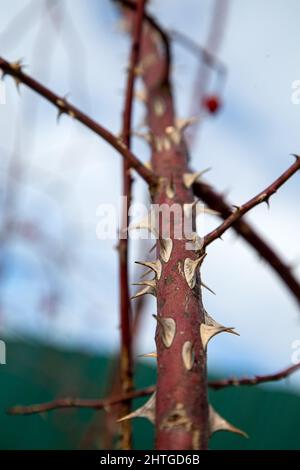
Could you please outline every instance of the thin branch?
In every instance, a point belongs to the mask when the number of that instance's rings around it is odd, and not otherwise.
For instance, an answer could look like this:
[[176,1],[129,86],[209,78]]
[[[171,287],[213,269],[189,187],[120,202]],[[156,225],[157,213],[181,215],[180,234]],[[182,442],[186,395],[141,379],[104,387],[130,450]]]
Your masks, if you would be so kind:
[[[121,336],[120,365],[121,388],[123,393],[131,392],[133,385],[132,343],[131,315],[128,272],[128,237],[119,239],[119,271],[120,293],[120,314]],[[126,89],[125,104],[123,115],[122,139],[130,150],[134,91],[136,75],[135,71],[138,65],[140,54],[144,14],[146,0],[138,0],[133,23],[133,30],[129,69]],[[132,180],[130,172],[130,166],[127,160],[123,160],[123,195],[125,199],[122,212],[123,216],[122,224],[122,228],[129,227],[129,218],[128,209],[131,201],[132,193]],[[132,448],[132,428],[130,420],[126,420],[121,423],[121,449],[127,450]],[[127,415],[130,411],[131,403],[128,401],[122,404],[121,410],[121,416]]]
[[144,389],[133,391],[125,395],[123,394],[106,399],[97,399],[93,400],[89,399],[69,398],[62,398],[50,402],[25,406],[17,406],[10,408],[7,412],[8,414],[17,415],[27,415],[51,411],[56,409],[69,408],[85,408],[98,410],[103,409],[109,412],[109,407],[124,401],[151,395],[155,390],[155,386],[151,386]]
[[[254,229],[251,225],[242,218],[234,223],[232,226],[233,230],[245,240],[274,270],[297,300],[298,305],[300,305],[300,285],[294,276],[291,269],[258,233]],[[225,221],[232,213],[232,205],[226,202],[223,195],[217,192],[208,184],[199,181],[193,185],[194,194],[212,209],[218,212]]]
[[206,247],[218,238],[235,223],[246,213],[256,206],[264,202],[269,204],[269,200],[272,195],[292,176],[300,169],[300,158],[297,156],[294,164],[290,166],[288,170],[287,170],[275,181],[263,191],[243,205],[235,208],[235,209],[231,214],[221,225],[211,232],[204,237],[204,247]]
[[[154,393],[156,388],[155,386],[150,386],[140,390],[133,391],[125,395],[121,395],[106,399],[98,400],[67,398],[55,400],[47,403],[25,406],[17,406],[10,408],[7,412],[14,415],[26,415],[50,411],[61,408],[86,408],[99,410],[100,409],[104,409],[108,412],[110,406],[114,405],[126,400],[130,400],[150,395]],[[213,389],[217,390],[231,386],[252,386],[264,383],[278,381],[288,377],[300,369],[300,363],[298,363],[273,374],[263,375],[257,375],[253,377],[236,378],[232,378],[213,381],[208,381],[208,386]]]
[[232,378],[214,381],[209,381],[209,387],[216,390],[227,387],[232,386],[247,386],[257,385],[262,383],[278,381],[283,379],[289,376],[294,373],[300,369],[300,363],[294,365],[280,371],[274,374],[262,375],[257,375],[253,377],[248,377],[236,379],[237,378]]
[[66,99],[60,97],[31,77],[23,72],[20,62],[10,63],[0,57],[0,70],[2,70],[4,76],[9,75],[13,77],[17,84],[22,83],[43,97],[59,109],[58,116],[62,114],[66,114],[78,121],[104,139],[122,155],[145,181],[151,186],[155,186],[157,183],[157,179],[153,172],[144,166],[142,162],[127,148],[123,141],[74,106],[68,103]]

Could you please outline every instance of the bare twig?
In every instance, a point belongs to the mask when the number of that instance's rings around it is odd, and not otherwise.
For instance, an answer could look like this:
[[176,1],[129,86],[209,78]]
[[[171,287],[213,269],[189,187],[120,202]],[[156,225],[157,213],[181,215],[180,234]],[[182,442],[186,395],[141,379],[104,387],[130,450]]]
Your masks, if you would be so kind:
[[[290,267],[286,264],[274,250],[255,230],[244,218],[237,220],[232,226],[233,230],[243,238],[273,269],[277,274],[296,299],[297,303],[300,304],[300,284],[295,278]],[[227,203],[223,195],[217,192],[208,184],[199,181],[193,185],[194,193],[199,198],[212,209],[218,212],[225,221],[232,213],[232,205]]]
[[289,376],[294,373],[300,369],[300,363],[298,363],[273,374],[263,375],[257,375],[253,377],[236,378],[232,378],[220,380],[212,381],[209,382],[209,387],[216,390],[227,387],[232,386],[244,386],[249,385],[247,386],[255,385],[268,382],[272,382],[281,380]]
[[[122,395],[100,400],[95,400],[72,398],[67,398],[55,400],[54,401],[40,404],[25,406],[16,406],[9,409],[7,413],[15,415],[25,415],[46,412],[61,408],[75,408],[106,409],[111,406],[126,400],[130,400],[150,395],[155,391],[156,386],[150,386],[140,390],[133,391],[125,395]],[[298,363],[273,374],[262,375],[258,375],[251,377],[237,378],[233,378],[211,381],[208,382],[208,386],[213,389],[217,390],[231,386],[249,386],[278,381],[288,377],[300,369],[300,363]]]
[[[121,336],[120,367],[121,388],[123,393],[127,393],[131,391],[133,387],[132,340],[131,315],[128,273],[128,237],[119,239],[119,271],[120,293],[120,314]],[[125,104],[123,116],[123,122],[122,137],[128,149],[130,149],[131,143],[131,131],[133,106],[134,88],[136,75],[135,71],[138,65],[140,54],[145,4],[145,0],[138,0],[134,21],[132,44],[131,50],[127,84],[126,89]],[[123,159],[123,195],[125,198],[122,214],[123,214],[122,229],[129,226],[129,218],[128,209],[130,204],[132,193],[132,180],[128,161]],[[126,420],[121,423],[121,448],[127,450],[132,448],[132,429],[130,420]],[[130,411],[131,404],[129,400],[122,404],[120,410],[121,416],[127,415]]]
[[31,77],[23,72],[20,62],[10,63],[0,57],[0,68],[4,75],[10,75],[15,79],[17,84],[23,83],[57,107],[59,111],[57,115],[66,114],[80,122],[105,140],[113,147],[129,162],[131,167],[135,169],[140,176],[151,186],[155,186],[157,182],[157,179],[153,172],[144,166],[142,162],[127,148],[123,141],[74,106],[67,102],[67,101],[64,97],[60,97]]
[[95,400],[75,398],[62,398],[50,402],[26,406],[17,406],[10,408],[7,412],[14,415],[26,415],[46,412],[63,408],[86,408],[98,410],[104,409],[108,412],[109,407],[123,401],[147,396],[154,392],[155,388],[152,386],[144,389],[133,391],[125,395],[123,394],[106,399],[95,399]]
[[241,206],[235,208],[229,217],[225,219],[223,223],[204,237],[204,247],[206,247],[216,239],[221,237],[223,233],[231,227],[235,223],[246,213],[256,206],[264,202],[269,204],[269,200],[272,195],[292,176],[300,169],[300,159],[297,155],[295,163],[288,168],[280,177],[264,190],[262,191],[256,196]]

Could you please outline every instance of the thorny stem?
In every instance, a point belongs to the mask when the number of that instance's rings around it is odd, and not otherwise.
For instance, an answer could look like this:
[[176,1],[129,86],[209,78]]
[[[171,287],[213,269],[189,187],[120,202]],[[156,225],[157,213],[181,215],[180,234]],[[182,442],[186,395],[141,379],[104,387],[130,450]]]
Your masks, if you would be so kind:
[[[7,413],[15,415],[25,415],[46,412],[61,408],[76,408],[105,409],[108,411],[109,407],[126,400],[130,400],[150,395],[155,391],[156,386],[152,386],[139,390],[133,391],[127,394],[100,400],[96,400],[73,398],[66,398],[55,400],[50,402],[26,406],[16,406],[9,409]],[[261,375],[257,375],[253,377],[233,378],[218,380],[208,382],[209,387],[216,390],[233,386],[253,386],[264,383],[278,381],[288,377],[300,369],[300,363],[298,363],[273,374]]]
[[[129,296],[128,265],[128,237],[119,239],[119,266],[120,288],[120,312],[121,334],[120,366],[121,388],[124,394],[131,391],[133,387],[132,342],[131,315]],[[129,150],[131,146],[131,133],[134,89],[136,74],[136,70],[139,60],[145,3],[146,0],[138,0],[134,21],[134,27],[128,76],[123,117],[122,139]],[[122,229],[126,229],[129,225],[129,220],[128,209],[131,201],[132,191],[132,180],[130,172],[130,165],[128,160],[123,159],[123,187],[124,205],[122,209]],[[130,420],[126,420],[121,422],[121,448],[127,450],[132,448],[132,429]],[[122,404],[120,411],[122,416],[127,415],[130,411],[131,403],[128,401]]]
[[264,190],[250,200],[246,203],[241,206],[236,207],[228,218],[226,218],[222,224],[204,237],[203,247],[206,247],[218,238],[235,223],[242,218],[244,214],[248,212],[256,206],[264,202],[269,204],[269,200],[272,195],[292,176],[300,169],[300,158],[297,156],[295,163],[288,168],[280,177]]
[[[168,258],[163,260],[161,243],[157,242],[157,256],[161,258],[162,274],[156,281],[157,311],[156,343],[158,358],[158,377],[156,401],[156,448],[165,450],[180,449],[206,449],[208,445],[208,412],[206,370],[206,359],[199,333],[200,324],[204,321],[204,312],[199,288],[193,289],[189,286],[183,273],[183,263],[188,258],[196,259],[196,252],[189,250],[185,239],[179,240],[173,236],[174,227],[172,224],[169,244],[171,248]],[[147,119],[152,138],[152,166],[161,178],[162,183],[153,196],[153,202],[157,204],[171,205],[175,202],[181,205],[193,202],[192,190],[183,184],[183,174],[188,172],[188,152],[182,135],[172,141],[167,131],[175,130],[176,122],[171,83],[166,84],[163,78],[166,58],[157,41],[150,26],[144,30],[142,56],[146,65],[142,77],[145,83]],[[173,337],[170,345],[163,340],[164,322],[171,322],[173,326]],[[184,348],[188,344],[192,345],[192,366],[188,368],[183,359]],[[175,191],[171,197],[168,188]]]
[[156,186],[158,180],[151,170],[147,169],[143,164],[126,146],[123,141],[109,131],[77,108],[69,103],[67,101],[64,97],[60,97],[31,77],[23,72],[20,63],[10,63],[0,57],[0,69],[3,73],[3,75],[10,75],[15,79],[17,84],[22,83],[24,84],[50,102],[59,109],[58,117],[62,114],[66,114],[78,121],[101,137],[113,147],[129,162],[131,167],[135,169],[138,174],[151,186]]
[[[300,304],[300,286],[293,274],[290,267],[286,264],[274,250],[255,230],[243,217],[232,224],[232,229],[246,241],[274,270],[294,296],[298,304]],[[225,220],[232,214],[232,205],[227,203],[223,195],[215,191],[210,185],[200,181],[199,181],[193,185],[194,194],[204,202],[209,207],[219,213],[221,218]]]
[[[204,323],[204,314],[199,286],[200,278],[197,277],[196,289],[191,293],[182,279],[178,279],[179,263],[185,259],[185,247],[173,239],[173,248],[168,259],[163,266],[162,276],[156,287],[158,302],[158,321],[156,337],[158,357],[158,376],[156,418],[157,433],[156,440],[158,449],[207,449],[208,426],[206,359],[201,340],[195,333],[195,324],[200,325]],[[66,113],[88,127],[109,142],[130,164],[156,192],[150,191],[155,202],[170,204],[170,198],[181,204],[192,202],[192,191],[183,185],[179,175],[187,171],[187,149],[183,140],[166,144],[166,129],[176,126],[171,85],[169,81],[170,53],[168,38],[148,15],[144,15],[148,22],[148,27],[144,35],[144,43],[143,58],[152,54],[156,57],[154,63],[147,64],[143,77],[148,92],[147,109],[149,127],[155,140],[152,144],[152,165],[164,182],[158,187],[158,178],[139,161],[124,144],[124,140],[119,139],[69,103],[64,98],[60,98],[24,73],[19,63],[11,64],[0,58],[0,68],[4,73],[13,76],[17,83],[22,82],[54,104],[59,110],[59,114]],[[16,407],[9,411],[15,414],[36,413],[63,407],[85,407],[99,409],[154,392],[154,386],[145,390],[132,392],[118,397],[102,400],[63,399],[40,405],[33,405],[29,407]],[[222,225],[205,237],[205,247],[232,226],[236,228],[242,224],[241,217],[254,206],[268,199],[299,167],[299,158],[296,163],[265,191],[232,213],[230,209],[230,213]],[[250,378],[232,379],[210,382],[211,386],[216,389],[232,385],[253,385],[270,380],[278,380],[297,370],[298,364],[276,374]],[[162,329],[163,321],[171,318],[176,323],[176,330],[171,343],[167,347],[163,339]],[[185,370],[182,364],[183,342],[187,337],[195,352],[192,358],[192,367]],[[163,58],[153,34],[153,28],[159,31],[167,50]],[[128,0],[115,0],[132,10],[136,8],[136,4]],[[171,185],[175,195],[170,197],[167,192],[167,185]],[[182,296],[185,296],[185,307],[188,303],[188,312],[182,308]],[[162,254],[158,243],[157,254]],[[156,105],[160,101],[159,112]],[[183,337],[179,338],[178,329]],[[161,149],[161,138],[164,145]]]

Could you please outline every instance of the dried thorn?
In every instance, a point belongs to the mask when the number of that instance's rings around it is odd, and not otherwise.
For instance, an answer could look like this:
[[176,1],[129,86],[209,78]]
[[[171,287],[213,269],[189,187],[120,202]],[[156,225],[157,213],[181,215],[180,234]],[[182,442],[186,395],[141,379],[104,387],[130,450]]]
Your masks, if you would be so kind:
[[208,290],[210,292],[214,295],[216,295],[216,293],[204,283],[203,283],[201,279],[201,286]]
[[296,161],[300,158],[299,155],[295,154],[291,153],[293,154],[289,154],[294,157],[295,157]]
[[139,286],[148,286],[153,288],[154,290],[156,287],[156,281],[154,280],[144,280],[139,282],[133,283],[132,284],[132,285]]
[[152,164],[150,160],[146,162],[145,161],[144,165],[147,169],[152,170],[153,168],[152,169]]
[[128,414],[122,418],[118,419],[118,422],[121,422],[125,420],[139,417],[140,418],[145,418],[149,419],[154,425],[155,419],[155,414],[156,396],[156,392],[154,392],[151,396],[150,398],[144,405],[133,412]]
[[156,290],[151,287],[152,286],[147,285],[145,288],[139,291],[133,296],[129,299],[132,300],[142,296],[143,295],[150,294],[156,296]]
[[194,260],[187,257],[184,261],[184,273],[186,281],[190,288],[192,289],[195,287],[196,281],[196,272],[197,268],[199,268],[203,261],[206,255],[206,253],[199,257],[199,258]]
[[210,433],[211,435],[216,432],[221,431],[226,431],[235,433],[240,435],[246,438],[250,437],[243,431],[237,428],[220,416],[214,409],[210,404],[209,409],[209,421]]
[[215,336],[220,333],[225,332],[233,334],[239,336],[239,334],[238,333],[234,331],[234,327],[226,327],[218,323],[205,311],[204,313],[204,317],[205,323],[200,324],[200,335],[202,343],[203,349],[206,350],[208,342]]
[[23,59],[20,59],[14,62],[10,63],[10,67],[16,72],[18,73],[22,73],[24,68],[26,67],[23,62]]
[[157,353],[155,352],[149,352],[151,353],[147,353],[143,354],[137,356],[140,357],[148,357],[146,358],[150,357],[157,358]]
[[137,261],[134,263],[150,268],[150,270],[154,271],[158,280],[160,279],[162,271],[162,265],[160,260],[158,260],[154,262],[143,262]]

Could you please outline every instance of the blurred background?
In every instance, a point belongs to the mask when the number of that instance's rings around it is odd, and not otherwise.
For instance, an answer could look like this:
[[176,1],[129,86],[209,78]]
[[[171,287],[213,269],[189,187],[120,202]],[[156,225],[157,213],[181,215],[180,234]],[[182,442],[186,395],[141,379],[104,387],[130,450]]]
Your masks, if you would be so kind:
[[[96,230],[99,220],[97,210],[101,204],[111,204],[120,211],[121,177],[121,158],[112,148],[78,123],[63,115],[58,122],[55,108],[21,84],[18,90],[10,76],[0,83],[5,90],[5,104],[0,104],[0,339],[6,342],[6,365],[0,365],[0,449],[104,447],[103,412],[70,410],[29,417],[7,416],[5,410],[14,404],[29,404],[62,396],[105,397],[119,347],[117,231],[114,239],[98,240]],[[300,153],[300,105],[291,103],[293,81],[300,80],[299,44],[300,38],[299,22],[300,6],[298,0],[184,0],[151,0],[148,8],[166,29],[183,33],[218,56],[226,68],[226,78],[210,71],[205,96],[217,96],[221,106],[216,113],[204,113],[201,97],[196,101],[194,91],[204,67],[200,59],[174,39],[172,49],[175,57],[172,70],[178,117],[197,115],[201,118],[191,146],[191,166],[196,170],[212,167],[206,179],[238,206],[268,185],[292,163],[291,153]],[[110,0],[0,0],[0,56],[9,61],[23,60],[26,72],[80,108],[115,133],[120,132],[128,56],[130,43],[122,24],[119,11]],[[209,346],[209,372],[212,377],[221,377],[273,373],[291,364],[300,346],[300,308],[277,276],[235,233],[228,232],[210,248],[203,270],[204,280],[218,295],[203,292],[206,310],[220,323],[236,327],[241,337],[220,337]],[[212,448],[300,448],[300,373],[279,383],[252,388],[232,389],[212,393],[212,401],[220,413],[251,435],[249,440],[223,434],[212,438]],[[270,210],[264,204],[253,210],[248,218],[256,229],[293,268],[296,278],[300,281],[299,175],[295,175],[271,200]],[[155,363],[136,356],[154,350],[154,325],[155,302],[151,297],[142,305],[140,326],[135,338],[136,386],[155,384]],[[135,448],[152,448],[152,429],[148,422],[135,420]],[[131,281],[136,281],[141,272],[135,269],[134,260],[141,260],[148,246],[142,241],[131,243]],[[149,148],[140,139],[133,139],[133,150],[145,163],[149,158]],[[134,186],[134,201],[147,202],[146,186],[136,176]],[[135,127],[139,127],[144,115],[143,104],[135,101]],[[201,235],[218,224],[216,216],[205,216]]]

